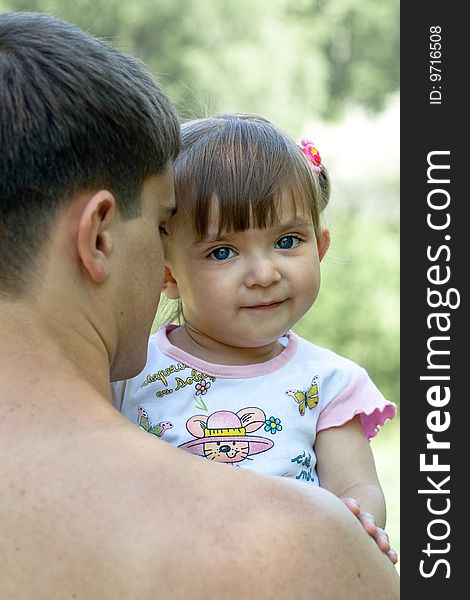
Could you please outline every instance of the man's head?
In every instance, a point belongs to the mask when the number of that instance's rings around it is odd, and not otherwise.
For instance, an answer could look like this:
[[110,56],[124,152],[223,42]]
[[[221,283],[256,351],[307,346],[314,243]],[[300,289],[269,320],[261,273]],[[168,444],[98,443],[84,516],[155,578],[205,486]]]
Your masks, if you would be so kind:
[[144,183],[149,177],[161,174],[179,151],[179,123],[174,110],[166,96],[139,62],[68,23],[43,14],[27,13],[0,13],[0,297],[18,297],[26,293],[34,281],[38,255],[52,231],[58,214],[81,192],[105,189],[113,194],[120,215],[125,219],[137,217],[141,212],[140,198]]

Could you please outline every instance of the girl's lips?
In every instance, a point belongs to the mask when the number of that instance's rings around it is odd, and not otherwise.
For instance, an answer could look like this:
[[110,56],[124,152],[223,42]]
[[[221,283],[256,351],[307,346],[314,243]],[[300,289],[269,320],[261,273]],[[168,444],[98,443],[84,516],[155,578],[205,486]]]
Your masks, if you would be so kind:
[[256,305],[252,305],[244,308],[252,309],[261,310],[266,310],[273,309],[281,305],[283,301],[271,301],[273,302],[269,302]]

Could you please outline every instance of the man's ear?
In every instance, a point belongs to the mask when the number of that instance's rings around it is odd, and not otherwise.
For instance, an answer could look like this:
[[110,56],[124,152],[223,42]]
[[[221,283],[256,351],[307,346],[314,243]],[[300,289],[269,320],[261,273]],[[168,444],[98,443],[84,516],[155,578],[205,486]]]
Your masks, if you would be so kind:
[[89,199],[84,207],[80,217],[77,242],[78,253],[83,267],[95,283],[102,283],[109,277],[109,259],[112,248],[112,239],[110,231],[110,226],[115,215],[116,203],[113,194],[106,190],[100,190]]
[[329,247],[330,243],[330,233],[328,229],[322,229],[317,237],[317,244],[319,259],[321,261],[326,253]]
[[180,297],[178,286],[177,282],[173,275],[171,270],[171,266],[167,263],[165,266],[165,270],[164,279],[162,287],[162,291],[168,299],[179,299]]

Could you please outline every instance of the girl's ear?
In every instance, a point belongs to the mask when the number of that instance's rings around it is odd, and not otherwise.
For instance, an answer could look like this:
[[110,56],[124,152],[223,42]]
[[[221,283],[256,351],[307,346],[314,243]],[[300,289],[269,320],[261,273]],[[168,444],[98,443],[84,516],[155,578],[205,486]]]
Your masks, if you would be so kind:
[[330,243],[330,234],[328,229],[321,229],[320,233],[317,237],[317,244],[319,259],[321,261],[326,253],[329,247]]
[[83,267],[94,283],[102,283],[108,278],[110,270],[109,261],[112,249],[112,239],[110,227],[115,215],[116,205],[114,196],[108,190],[99,190],[87,202],[82,211],[79,222],[77,240],[77,250]]
[[179,299],[180,297],[178,286],[177,282],[172,273],[170,266],[165,265],[165,270],[164,279],[162,287],[162,291],[168,299]]

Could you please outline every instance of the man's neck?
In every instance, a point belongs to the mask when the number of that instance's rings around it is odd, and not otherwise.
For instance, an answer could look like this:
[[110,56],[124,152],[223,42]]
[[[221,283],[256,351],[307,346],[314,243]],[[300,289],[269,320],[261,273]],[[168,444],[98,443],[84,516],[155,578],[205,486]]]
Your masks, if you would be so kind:
[[37,396],[40,390],[42,401],[52,408],[55,403],[64,406],[64,395],[71,397],[82,394],[87,388],[87,397],[101,398],[110,402],[109,379],[109,362],[106,350],[99,337],[84,323],[82,327],[42,317],[23,303],[0,301],[0,363],[2,367],[2,378],[0,384],[0,398],[1,406],[17,402],[22,398]]

